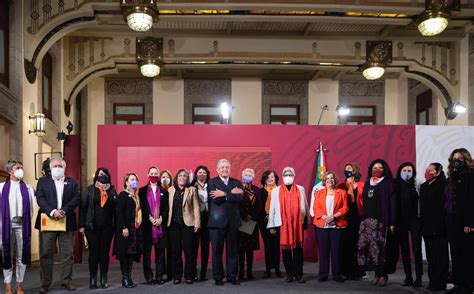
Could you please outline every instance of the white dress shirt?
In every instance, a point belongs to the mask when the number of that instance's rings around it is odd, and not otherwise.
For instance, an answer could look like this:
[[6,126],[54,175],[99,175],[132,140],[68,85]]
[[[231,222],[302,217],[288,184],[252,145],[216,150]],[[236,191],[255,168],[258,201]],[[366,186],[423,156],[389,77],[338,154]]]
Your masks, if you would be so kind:
[[[23,217],[23,204],[20,186],[20,181],[10,181],[11,185],[10,184],[9,201],[9,205],[10,221],[15,217]],[[34,205],[34,191],[32,187],[28,184],[26,184],[29,196],[30,208],[30,216],[33,217]],[[5,183],[0,183],[0,194],[2,193]]]
[[54,184],[55,184],[57,200],[57,205],[56,209],[53,209],[50,215],[51,216],[53,216],[56,210],[61,209],[62,207],[62,202],[64,187],[64,179],[66,178],[62,177],[62,178],[58,180],[53,177]]
[[207,188],[207,184],[206,182],[204,186],[202,186],[198,183],[197,182],[197,187],[199,200],[200,206],[200,212],[207,212],[208,210],[208,197]]

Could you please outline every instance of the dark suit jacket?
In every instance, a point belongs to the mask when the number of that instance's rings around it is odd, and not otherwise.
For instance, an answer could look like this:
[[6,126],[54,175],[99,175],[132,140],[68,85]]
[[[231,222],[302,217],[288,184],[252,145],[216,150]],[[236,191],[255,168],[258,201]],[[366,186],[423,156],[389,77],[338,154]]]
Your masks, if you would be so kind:
[[[148,189],[148,183],[147,185],[139,189],[139,196],[143,219],[141,229],[142,227],[142,235],[143,245],[144,249],[150,249],[152,246],[152,225],[149,220],[150,209],[147,197]],[[168,243],[168,229],[166,225],[168,220],[168,202],[169,194],[167,190],[160,186],[160,207],[159,212],[162,219],[162,223],[161,227],[163,231],[162,239],[158,243],[158,248],[166,248]]]
[[208,201],[209,205],[209,213],[208,228],[225,228],[227,225],[232,228],[239,228],[241,225],[241,221],[239,209],[239,203],[245,198],[244,194],[232,194],[231,190],[236,187],[243,189],[242,183],[238,180],[233,178],[229,178],[228,185],[226,186],[219,176],[208,181],[207,189],[209,196],[211,191],[218,189],[227,193],[227,196],[213,199],[210,196]]
[[[35,225],[35,229],[41,230],[40,221],[42,212],[50,216],[53,209],[57,209],[57,194],[55,184],[53,178],[50,176],[46,176],[39,179],[36,190],[36,196],[39,209]],[[73,231],[77,230],[77,223],[75,210],[81,202],[81,197],[78,182],[74,179],[65,176],[64,183],[64,187],[62,201],[62,207],[59,209],[66,212],[66,231]]]

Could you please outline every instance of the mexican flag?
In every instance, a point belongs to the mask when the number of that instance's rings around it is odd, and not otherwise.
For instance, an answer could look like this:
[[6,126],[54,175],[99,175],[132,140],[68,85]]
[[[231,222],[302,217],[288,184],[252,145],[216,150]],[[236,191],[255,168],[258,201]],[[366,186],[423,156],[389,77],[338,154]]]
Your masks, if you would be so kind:
[[316,185],[320,183],[324,180],[324,176],[326,171],[326,162],[324,153],[324,149],[321,141],[319,144],[319,149],[317,150],[318,154],[317,167],[317,171],[315,179],[314,185]]

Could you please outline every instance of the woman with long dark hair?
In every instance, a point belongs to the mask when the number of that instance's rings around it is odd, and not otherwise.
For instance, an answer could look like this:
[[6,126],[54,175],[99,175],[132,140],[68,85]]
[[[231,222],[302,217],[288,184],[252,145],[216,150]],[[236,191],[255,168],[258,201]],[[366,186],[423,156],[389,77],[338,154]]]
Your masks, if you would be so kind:
[[89,259],[88,259],[90,275],[89,286],[90,289],[97,289],[97,271],[100,264],[100,287],[104,289],[108,287],[107,276],[109,264],[109,252],[114,230],[114,217],[115,201],[117,194],[114,187],[111,183],[111,177],[107,168],[101,167],[96,170],[93,180],[93,184],[88,186],[80,208],[79,229],[81,233],[85,233],[89,247]]
[[448,245],[446,234],[445,218],[446,214],[445,207],[445,196],[444,192],[447,185],[447,181],[441,163],[430,163],[426,169],[424,174],[426,181],[420,186],[420,214],[422,222],[421,230],[425,243],[429,282],[428,289],[435,291],[442,291],[446,290],[449,266]]
[[[419,196],[417,191],[416,172],[415,166],[410,162],[405,162],[400,165],[397,171],[395,182],[397,189],[397,193],[399,204],[399,211],[398,231],[400,239],[400,244],[402,256],[402,260],[405,274],[405,279],[401,286],[405,286],[422,287],[423,266],[422,255],[422,238],[421,231],[420,208]],[[413,252],[415,261],[416,279],[413,281],[411,265],[411,251]],[[411,237],[411,250],[410,249],[410,241],[409,234]]]
[[387,286],[388,273],[392,271],[393,265],[389,251],[393,246],[392,236],[395,232],[395,227],[397,219],[397,200],[395,184],[388,163],[382,159],[378,159],[371,162],[368,171],[368,178],[365,184],[362,195],[363,199],[362,219],[359,232],[358,251],[358,262],[363,270],[375,270],[375,276],[372,281],[372,285]]
[[474,260],[474,255],[473,251],[474,245],[474,162],[470,153],[466,148],[460,148],[452,151],[449,157],[449,164],[448,168],[449,182],[445,192],[446,194],[446,202],[445,204],[447,212],[446,217],[447,231],[450,248],[452,264],[453,278],[455,287],[448,291],[451,293],[471,293],[474,286],[474,272],[473,268]]

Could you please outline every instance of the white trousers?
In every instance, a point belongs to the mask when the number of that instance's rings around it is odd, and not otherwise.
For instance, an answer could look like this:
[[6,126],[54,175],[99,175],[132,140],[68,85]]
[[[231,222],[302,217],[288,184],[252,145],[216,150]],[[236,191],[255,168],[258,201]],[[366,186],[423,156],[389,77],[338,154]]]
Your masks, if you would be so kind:
[[[11,228],[11,257],[16,256],[16,265],[13,260],[11,269],[3,269],[4,279],[4,283],[12,283],[14,264],[16,269],[16,283],[22,283],[24,279],[26,269],[26,265],[22,263],[23,236],[22,235],[22,226],[11,223]],[[14,251],[16,251],[16,255],[14,255]]]

